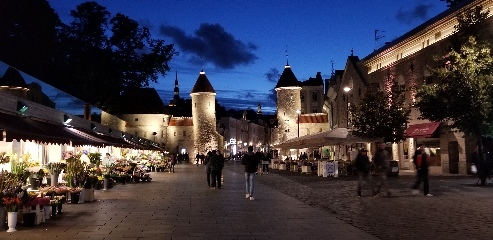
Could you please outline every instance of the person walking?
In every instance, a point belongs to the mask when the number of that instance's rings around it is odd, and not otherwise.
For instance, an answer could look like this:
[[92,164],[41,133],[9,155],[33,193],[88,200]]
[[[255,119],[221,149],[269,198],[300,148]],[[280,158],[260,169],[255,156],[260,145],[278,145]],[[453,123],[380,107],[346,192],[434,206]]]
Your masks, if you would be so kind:
[[262,174],[264,173],[269,174],[269,165],[271,160],[270,155],[271,154],[267,153],[263,156],[262,163],[262,171],[261,175]]
[[217,156],[216,151],[217,150],[213,150],[210,159],[211,179],[211,187],[215,189],[217,185],[218,190],[219,189],[221,188],[221,172],[223,167],[223,163],[220,158],[220,157]]
[[486,179],[489,178],[489,171],[488,157],[489,157],[484,148],[483,151],[479,151],[479,146],[476,146],[474,151],[472,155],[472,163],[475,165],[476,169],[476,173],[478,177],[478,181],[482,187],[486,185]]
[[366,179],[367,177],[369,182],[371,178],[371,174],[369,174],[369,170],[370,164],[369,158],[367,154],[367,150],[363,148],[363,149],[360,150],[355,159],[355,166],[357,173],[358,177],[358,181],[357,192],[358,197],[361,197],[361,192],[362,184],[364,181],[366,176]]
[[417,171],[416,180],[415,184],[413,186],[413,194],[419,194],[419,190],[418,189],[422,181],[423,183],[423,191],[424,195],[429,197],[433,196],[433,195],[429,193],[429,178],[428,180],[429,171],[428,166],[429,168],[429,162],[427,153],[425,151],[426,145],[422,144],[421,144],[417,150],[415,152],[413,156],[413,160]]
[[254,192],[254,180],[257,169],[259,163],[259,159],[257,158],[255,153],[253,151],[253,146],[248,146],[248,152],[244,155],[242,159],[242,163],[245,167],[245,172],[246,194],[246,199],[254,200],[253,194]]
[[212,154],[213,153],[209,151],[206,156],[203,164],[205,164],[206,174],[207,179],[208,187],[211,187],[211,174],[210,161]]
[[389,163],[389,154],[385,149],[385,143],[381,142],[383,143],[379,143],[373,159],[373,161],[375,168],[375,172],[378,178],[377,187],[377,189],[373,188],[374,193],[374,197],[375,197],[382,194],[381,193],[382,188],[385,188],[388,196],[392,195],[388,188],[387,183],[387,171]]
[[171,153],[170,160],[170,167],[169,171],[170,173],[173,172],[174,174],[174,167],[177,161],[176,156],[174,153],[172,155]]

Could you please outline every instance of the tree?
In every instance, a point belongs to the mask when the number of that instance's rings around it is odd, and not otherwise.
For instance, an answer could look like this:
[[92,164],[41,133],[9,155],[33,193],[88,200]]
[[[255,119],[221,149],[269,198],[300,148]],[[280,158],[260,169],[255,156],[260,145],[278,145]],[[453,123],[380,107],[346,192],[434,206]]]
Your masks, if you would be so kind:
[[[417,102],[415,106],[419,109],[422,118],[437,122],[440,121],[448,122],[451,129],[456,129],[462,132],[467,136],[471,136],[478,140],[479,152],[483,151],[482,137],[493,136],[493,128],[491,124],[493,121],[493,58],[491,54],[491,44],[487,41],[479,41],[476,36],[470,35],[458,50],[452,48],[448,54],[442,57],[436,58],[436,67],[428,67],[434,84],[425,85],[418,89],[416,97]],[[473,24],[461,24],[462,19],[456,29],[456,34],[474,33],[470,27],[475,27],[485,19],[479,19]],[[468,18],[465,22],[473,22],[474,19]],[[480,181],[485,184],[485,178]],[[482,154],[479,155],[483,158]]]
[[137,22],[124,15],[119,13],[112,17],[106,8],[95,2],[86,2],[77,6],[76,10],[71,10],[71,15],[74,19],[69,25],[65,25],[61,30],[59,35],[60,51],[57,55],[58,62],[60,63],[62,76],[57,79],[56,85],[79,98],[110,112],[113,106],[118,104],[118,97],[124,92],[133,88],[148,87],[150,82],[157,82],[159,75],[165,76],[169,69],[168,63],[176,53],[172,44],[165,44],[164,40],[152,39],[148,28],[138,26]]
[[52,65],[52,53],[55,48],[57,40],[57,28],[61,23],[56,13],[50,6],[48,2],[44,0],[31,1],[27,0],[18,0],[14,1],[8,0],[0,0],[0,47],[0,60],[14,67],[31,75],[47,78]]
[[447,7],[451,8],[464,1],[465,0],[439,0],[441,1],[445,1],[447,3]]
[[405,127],[410,115],[410,108],[405,106],[405,99],[403,93],[404,92],[396,82],[392,81],[388,91],[383,91],[377,86],[370,86],[361,100],[359,105],[351,105],[350,108],[351,117],[350,121],[355,129],[354,131],[357,135],[370,138],[383,137],[386,142],[398,142],[404,139]]

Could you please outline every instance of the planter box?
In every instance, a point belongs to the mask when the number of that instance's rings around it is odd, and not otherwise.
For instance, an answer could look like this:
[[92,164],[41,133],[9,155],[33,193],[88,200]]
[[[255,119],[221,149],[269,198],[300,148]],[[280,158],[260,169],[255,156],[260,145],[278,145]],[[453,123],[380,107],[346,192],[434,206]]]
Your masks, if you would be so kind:
[[273,164],[272,170],[273,169],[279,169],[279,164]]
[[83,192],[84,202],[90,202],[94,201],[94,188],[89,188],[91,189],[83,189],[84,193]]
[[302,166],[302,173],[311,174],[312,172],[311,166]]
[[279,170],[287,170],[286,164],[279,164]]

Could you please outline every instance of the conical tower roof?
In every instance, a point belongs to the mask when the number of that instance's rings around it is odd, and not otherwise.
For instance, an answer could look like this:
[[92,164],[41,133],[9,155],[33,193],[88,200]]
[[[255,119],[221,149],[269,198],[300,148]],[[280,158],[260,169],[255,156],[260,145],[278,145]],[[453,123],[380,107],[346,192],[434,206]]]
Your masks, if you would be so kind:
[[280,77],[278,82],[275,88],[286,87],[294,87],[299,86],[299,82],[291,69],[289,65],[286,65],[283,72]]
[[204,92],[216,93],[211,84],[207,78],[204,71],[201,71],[197,80],[191,92],[191,94],[195,93]]
[[27,89],[28,87],[25,81],[19,72],[19,71],[11,67],[9,67],[5,73],[0,79],[0,86],[15,87],[19,87]]

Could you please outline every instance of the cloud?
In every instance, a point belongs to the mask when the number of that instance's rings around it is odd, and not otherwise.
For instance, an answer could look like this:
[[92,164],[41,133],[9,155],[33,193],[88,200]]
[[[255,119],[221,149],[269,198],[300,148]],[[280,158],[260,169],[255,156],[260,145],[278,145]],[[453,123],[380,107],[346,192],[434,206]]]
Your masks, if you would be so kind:
[[181,29],[177,27],[166,25],[160,25],[160,34],[173,38],[174,42],[183,52],[192,54],[192,56],[189,60],[196,63],[208,62],[213,63],[216,67],[224,69],[232,69],[240,65],[246,65],[254,63],[258,57],[252,52],[258,48],[252,43],[245,43],[239,40],[235,39],[233,35],[225,31],[225,30],[220,24],[206,24],[204,23],[195,31],[193,36],[189,36]]
[[409,24],[416,20],[423,21],[428,20],[428,16],[430,11],[434,6],[431,4],[420,4],[409,10],[401,9],[403,8],[399,9],[396,15],[397,22],[398,21],[402,23]]
[[271,89],[270,93],[268,95],[268,99],[273,102],[276,103],[277,101],[277,91],[276,93],[275,89]]
[[268,81],[270,82],[277,83],[279,76],[279,72],[276,68],[272,68],[266,73],[265,74],[265,75]]

